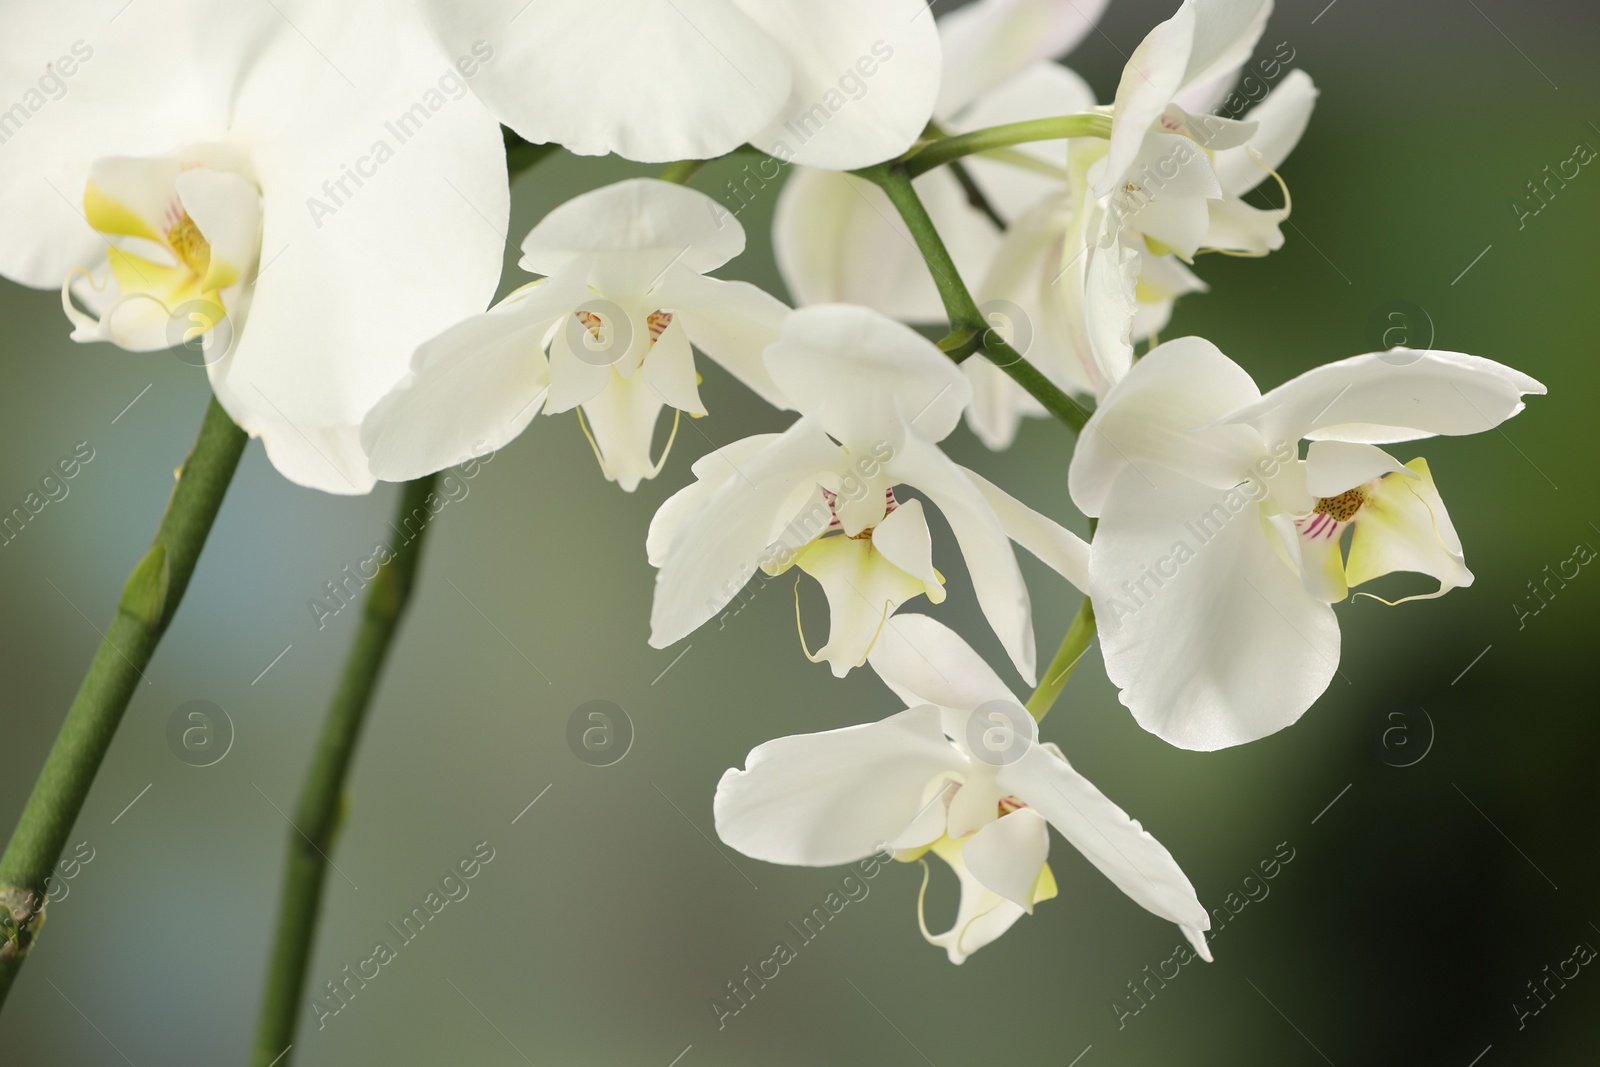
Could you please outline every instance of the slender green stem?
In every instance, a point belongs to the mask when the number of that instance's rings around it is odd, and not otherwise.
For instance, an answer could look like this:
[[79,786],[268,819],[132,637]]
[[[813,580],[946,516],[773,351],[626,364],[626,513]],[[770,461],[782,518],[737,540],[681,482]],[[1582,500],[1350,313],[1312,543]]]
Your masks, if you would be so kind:
[[368,590],[359,627],[321,731],[298,801],[289,841],[269,969],[253,1052],[254,1067],[288,1067],[292,1057],[284,1055],[293,1041],[329,865],[341,819],[346,782],[365,718],[414,584],[431,513],[426,504],[438,476],[434,475],[404,484],[395,527],[401,530],[413,515],[422,516],[418,532],[381,565]]
[[950,174],[955,177],[962,189],[970,206],[982,213],[996,228],[1003,230],[1007,228],[1007,222],[998,212],[965,166],[960,161],[954,161],[949,164]]
[[1024,143],[1080,137],[1110,137],[1111,118],[1101,114],[1079,114],[1031,120],[985,128],[962,134],[921,142],[899,160],[912,178],[938,167],[973,154],[983,153]]
[[[881,187],[901,216],[927,264],[950,321],[950,332],[940,346],[959,363],[980,346],[987,352],[992,362],[1038,400],[1049,412],[1076,433],[1086,424],[1089,412],[1058,387],[993,330],[961,278],[955,264],[905,170],[898,166],[881,165],[854,172]],[[973,344],[969,332],[979,336],[979,344]]]
[[0,862],[0,1004],[2,1004],[45,919],[46,881],[58,860],[123,715],[166,628],[176,612],[248,438],[212,398],[197,438],[181,469],[152,544],[126,580],[115,614],[91,663]]
[[681,160],[666,165],[657,177],[661,180],[687,185],[711,160]]
[[1059,696],[1079,661],[1087,651],[1095,636],[1096,624],[1091,599],[1086,595],[1058,650],[1050,664],[1041,676],[1041,681],[1024,706],[1037,719],[1042,720]]
[[1000,337],[994,329],[989,329],[983,336],[983,346],[992,363],[1003,371],[1043,405],[1052,415],[1076,434],[1081,433],[1090,416],[1090,411],[1060,388]]
[[895,167],[881,165],[855,172],[880,186],[906,224],[917,247],[925,260],[949,318],[951,330],[968,329],[985,330],[988,324],[962,279],[954,261],[905,171]]
[[562,146],[554,142],[537,144],[526,141],[507,127],[502,127],[503,137],[506,149],[508,178],[513,180],[549,156]]

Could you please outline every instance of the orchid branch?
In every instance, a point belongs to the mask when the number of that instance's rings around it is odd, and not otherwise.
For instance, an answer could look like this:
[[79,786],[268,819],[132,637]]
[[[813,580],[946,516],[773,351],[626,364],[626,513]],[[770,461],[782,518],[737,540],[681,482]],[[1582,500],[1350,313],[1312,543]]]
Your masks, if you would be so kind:
[[1096,622],[1091,599],[1086,595],[1052,661],[1042,674],[1040,683],[1024,705],[1037,720],[1042,720],[1057,700],[1078,663],[1087,651],[1096,634]]
[[[275,1064],[287,1067],[305,984],[327,871],[341,821],[346,783],[364,721],[415,581],[428,524],[422,525],[413,539],[398,547],[381,566],[368,591],[359,628],[324,723],[312,761],[298,799],[283,878],[270,963],[253,1052],[253,1063],[260,1067]],[[396,520],[397,529],[419,509],[430,515],[426,505],[438,474],[405,483]]]
[[208,405],[197,439],[182,467],[153,541],[124,584],[116,612],[88,669],[0,862],[0,1004],[2,1004],[45,920],[46,882],[56,864],[128,704],[182,598],[248,438],[213,398]]
[[963,281],[927,210],[912,186],[910,173],[899,163],[876,166],[853,172],[881,187],[900,214],[930,270],[950,322],[950,332],[939,346],[959,362],[982,346],[995,366],[1002,370],[1076,434],[1088,420],[1088,412],[993,331]]
[[989,152],[1025,143],[1081,137],[1110,137],[1110,115],[1087,113],[1031,120],[983,128],[965,133],[921,141],[905,153],[894,165],[903,168],[913,178],[941,166],[970,155]]

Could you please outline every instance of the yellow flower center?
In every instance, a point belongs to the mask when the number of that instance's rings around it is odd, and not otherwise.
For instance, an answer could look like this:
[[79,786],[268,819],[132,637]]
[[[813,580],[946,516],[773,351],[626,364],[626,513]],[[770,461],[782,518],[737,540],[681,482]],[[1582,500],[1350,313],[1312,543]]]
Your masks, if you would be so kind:
[[1366,493],[1362,487],[1357,487],[1335,496],[1319,498],[1312,509],[1313,513],[1327,515],[1337,522],[1346,522],[1353,518],[1366,501]]
[[189,269],[197,281],[204,278],[208,270],[211,252],[209,244],[188,213],[184,211],[178,221],[167,230],[166,239],[169,246],[178,259]]

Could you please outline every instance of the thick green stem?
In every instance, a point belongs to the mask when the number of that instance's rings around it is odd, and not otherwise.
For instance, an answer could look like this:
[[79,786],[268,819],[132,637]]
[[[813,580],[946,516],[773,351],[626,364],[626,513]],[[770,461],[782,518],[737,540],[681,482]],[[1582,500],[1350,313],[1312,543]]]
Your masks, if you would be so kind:
[[1051,663],[1041,676],[1041,681],[1024,706],[1037,719],[1041,720],[1054,704],[1073,672],[1078,662],[1087,651],[1095,636],[1096,623],[1090,598],[1086,596]]
[[[899,166],[881,165],[854,172],[881,187],[901,216],[927,264],[950,321],[950,332],[940,345],[957,363],[981,346],[988,354],[992,363],[1019,384],[1061,422],[1077,433],[1085,426],[1089,413],[1000,337],[988,322],[961,278],[956,266],[911,182],[909,174]],[[974,334],[979,338],[979,344],[972,344]]]
[[1111,118],[1107,115],[1095,114],[1079,114],[1031,120],[985,128],[966,133],[922,142],[901,158],[900,163],[913,178],[938,167],[967,156],[1006,148],[1023,143],[1081,137],[1110,137]]
[[152,544],[126,580],[116,611],[74,700],[0,862],[0,1005],[6,996],[44,921],[45,881],[56,864],[123,715],[164,632],[176,612],[248,438],[212,398],[195,443],[183,465]]
[[431,511],[425,506],[438,475],[405,483],[394,528],[405,529],[406,520],[419,513],[425,518],[417,533],[381,565],[368,590],[359,627],[325,720],[295,809],[266,984],[252,1058],[255,1067],[288,1067],[292,1057],[284,1055],[293,1042],[328,869],[340,825],[345,786],[365,718],[415,581]]

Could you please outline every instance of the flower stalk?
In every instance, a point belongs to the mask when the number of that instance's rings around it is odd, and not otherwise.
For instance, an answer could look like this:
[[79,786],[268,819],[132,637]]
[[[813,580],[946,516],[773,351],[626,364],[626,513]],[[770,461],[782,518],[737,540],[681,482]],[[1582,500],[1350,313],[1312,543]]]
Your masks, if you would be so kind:
[[686,159],[667,164],[657,176],[661,180],[686,185],[712,160],[692,159]]
[[181,469],[153,542],[127,579],[114,616],[94,657],[0,861],[0,1003],[2,1005],[44,922],[46,881],[59,858],[121,720],[161,638],[177,610],[248,438],[212,397],[195,443]]
[[970,155],[986,153],[1025,143],[1081,137],[1109,138],[1111,126],[1110,115],[1089,113],[1045,118],[1005,124],[920,142],[904,155],[898,163],[912,178]]
[[1036,720],[1042,720],[1057,700],[1074,671],[1076,666],[1091,645],[1096,635],[1096,622],[1091,599],[1086,595],[1050,665],[1040,675],[1041,681],[1024,705]]
[[1074,433],[1081,431],[1090,413],[1029,362],[991,328],[961,277],[951,256],[926,209],[911,183],[912,176],[903,163],[873,167],[853,172],[881,187],[900,215],[929,268],[950,322],[950,333],[940,346],[958,362],[981,346],[997,368],[1005,372]]
[[[295,809],[294,831],[290,834],[271,955],[252,1058],[255,1067],[288,1066],[292,1059],[285,1055],[293,1041],[330,860],[341,821],[346,784],[360,734],[382,670],[413,589],[428,527],[424,524],[412,541],[396,547],[394,556],[382,564],[368,590],[359,627],[327,715]],[[399,500],[398,525],[425,504],[435,485],[437,474],[405,483]]]

